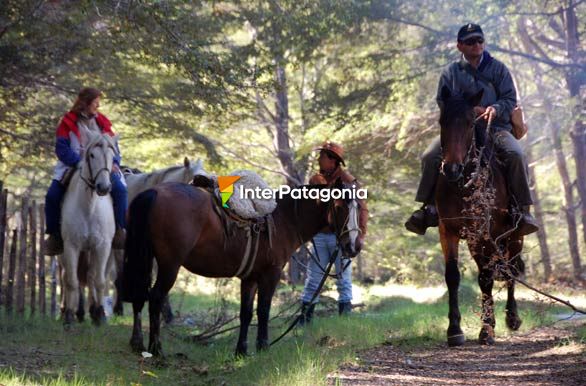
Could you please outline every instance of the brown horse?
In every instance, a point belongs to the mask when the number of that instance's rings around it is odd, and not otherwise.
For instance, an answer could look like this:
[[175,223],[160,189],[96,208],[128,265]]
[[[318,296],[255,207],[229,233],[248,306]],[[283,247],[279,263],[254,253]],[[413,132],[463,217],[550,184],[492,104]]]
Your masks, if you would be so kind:
[[[159,339],[161,303],[173,285],[181,265],[192,273],[214,278],[233,277],[239,269],[248,243],[243,232],[239,231],[232,236],[226,235],[221,217],[216,213],[211,195],[206,189],[178,183],[166,183],[141,193],[132,203],[129,210],[129,221],[124,264],[124,300],[133,303],[134,323],[131,345],[134,350],[144,351],[140,314],[145,301],[149,300],[150,329],[149,352],[155,355],[162,355],[161,344]],[[258,322],[257,349],[268,348],[268,324],[271,301],[283,268],[291,255],[301,244],[307,242],[321,229],[329,224],[338,236],[343,252],[352,257],[358,253],[350,236],[352,229],[348,229],[349,208],[356,206],[345,200],[293,199],[290,195],[277,200],[277,207],[273,213],[274,229],[272,237],[265,232],[259,233],[258,252],[250,273],[241,278],[240,332],[236,349],[237,356],[246,354],[248,328],[252,318],[254,297],[258,288],[257,318]],[[323,190],[348,188],[339,179],[331,188],[324,185],[313,185],[308,187]],[[156,281],[151,290],[151,271],[153,256],[157,259],[158,269]]]
[[523,239],[515,229],[515,220],[510,214],[511,198],[507,191],[505,176],[490,154],[487,161],[483,161],[482,147],[476,145],[474,106],[478,105],[482,96],[482,91],[470,97],[452,95],[445,86],[440,93],[443,104],[440,113],[442,166],[436,189],[436,202],[440,220],[439,233],[446,266],[445,278],[449,294],[449,326],[447,332],[448,346],[458,346],[464,344],[465,338],[460,325],[461,316],[458,305],[458,291],[460,276],[458,265],[458,247],[460,239],[466,239],[471,254],[479,269],[478,281],[482,294],[482,326],[478,340],[482,344],[493,344],[495,322],[492,290],[495,278],[504,278],[507,284],[508,294],[506,309],[506,323],[510,329],[517,330],[521,324],[514,295],[514,277],[525,271],[521,255]]

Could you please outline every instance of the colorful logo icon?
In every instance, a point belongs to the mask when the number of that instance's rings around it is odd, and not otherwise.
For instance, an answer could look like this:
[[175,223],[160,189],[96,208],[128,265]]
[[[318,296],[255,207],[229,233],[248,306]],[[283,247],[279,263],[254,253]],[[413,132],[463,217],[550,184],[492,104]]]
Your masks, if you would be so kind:
[[233,184],[241,178],[240,176],[218,176],[218,183],[222,202],[222,206],[226,208],[230,208],[227,203],[230,198],[233,194],[234,188]]

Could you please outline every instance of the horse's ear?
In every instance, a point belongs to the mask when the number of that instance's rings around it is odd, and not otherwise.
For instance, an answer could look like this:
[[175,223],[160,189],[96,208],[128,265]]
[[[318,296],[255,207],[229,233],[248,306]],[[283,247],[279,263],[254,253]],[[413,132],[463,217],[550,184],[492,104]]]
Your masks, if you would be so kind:
[[480,91],[468,98],[469,101],[472,106],[479,106],[484,92],[484,89],[480,89]]
[[188,157],[185,157],[184,160],[184,166],[185,168],[189,168],[190,166],[190,161]]
[[85,147],[98,135],[91,131],[80,125],[79,128],[79,138],[83,147]]
[[93,137],[92,136],[91,132],[84,127],[85,126],[79,125],[81,126],[78,126],[80,136],[80,140],[82,147],[86,147]]
[[444,85],[441,90],[440,93],[440,99],[445,102],[445,101],[451,97],[451,92],[449,88],[445,85]]

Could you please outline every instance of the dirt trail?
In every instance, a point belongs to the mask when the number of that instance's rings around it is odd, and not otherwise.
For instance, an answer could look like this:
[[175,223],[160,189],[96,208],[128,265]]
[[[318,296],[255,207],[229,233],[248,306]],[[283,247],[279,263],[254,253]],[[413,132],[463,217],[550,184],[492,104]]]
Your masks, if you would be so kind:
[[360,365],[348,365],[329,375],[329,384],[358,385],[543,385],[586,386],[586,343],[574,337],[576,327],[586,325],[586,320],[558,323],[553,326],[539,328],[524,334],[519,334],[500,340],[493,346],[479,346],[476,341],[470,340],[463,346],[458,348],[448,348],[446,344],[418,349],[403,350],[390,344],[359,353]]

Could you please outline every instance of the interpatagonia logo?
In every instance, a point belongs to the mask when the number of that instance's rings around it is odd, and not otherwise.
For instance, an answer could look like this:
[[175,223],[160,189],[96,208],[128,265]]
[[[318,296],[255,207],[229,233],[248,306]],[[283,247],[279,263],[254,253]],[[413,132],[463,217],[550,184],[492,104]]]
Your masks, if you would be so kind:
[[222,206],[226,208],[230,208],[227,203],[230,198],[234,192],[234,188],[233,184],[241,178],[240,176],[218,176],[217,178],[222,202]]

